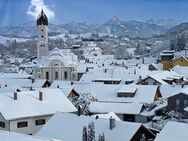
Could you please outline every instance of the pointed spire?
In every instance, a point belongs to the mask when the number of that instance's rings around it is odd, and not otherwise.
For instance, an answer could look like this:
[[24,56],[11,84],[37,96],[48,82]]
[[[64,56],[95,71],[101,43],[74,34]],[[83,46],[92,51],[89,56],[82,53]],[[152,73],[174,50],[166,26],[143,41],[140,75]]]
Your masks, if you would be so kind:
[[40,25],[44,25],[48,26],[48,19],[43,10],[43,7],[41,10],[41,14],[40,12],[38,19],[37,20],[37,26]]

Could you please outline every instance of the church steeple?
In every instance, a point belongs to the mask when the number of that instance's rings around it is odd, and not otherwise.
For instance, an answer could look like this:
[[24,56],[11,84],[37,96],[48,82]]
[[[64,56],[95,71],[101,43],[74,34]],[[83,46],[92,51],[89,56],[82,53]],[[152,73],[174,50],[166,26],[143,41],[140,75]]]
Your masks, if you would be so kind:
[[48,19],[43,10],[44,9],[42,9],[37,20],[38,35],[37,50],[37,58],[39,59],[43,56],[47,56],[49,54],[48,45]]
[[37,20],[37,26],[40,25],[44,25],[48,26],[48,19],[43,10],[44,9],[42,9],[40,14]]

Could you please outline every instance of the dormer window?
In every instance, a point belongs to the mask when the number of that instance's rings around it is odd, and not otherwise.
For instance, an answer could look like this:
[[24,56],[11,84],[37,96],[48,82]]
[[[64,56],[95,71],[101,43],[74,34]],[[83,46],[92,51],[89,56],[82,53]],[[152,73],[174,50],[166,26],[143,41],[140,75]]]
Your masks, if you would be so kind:
[[136,93],[137,89],[137,87],[128,85],[127,86],[123,86],[118,90],[117,95],[119,97],[134,97]]

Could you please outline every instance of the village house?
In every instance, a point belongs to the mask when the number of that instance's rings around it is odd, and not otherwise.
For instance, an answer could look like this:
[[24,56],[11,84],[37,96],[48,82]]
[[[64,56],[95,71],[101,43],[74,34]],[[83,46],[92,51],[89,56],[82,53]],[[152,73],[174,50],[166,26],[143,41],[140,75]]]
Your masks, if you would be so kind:
[[167,99],[167,103],[168,103],[167,107],[166,107],[168,111],[172,111],[171,110],[178,112],[181,112],[183,114],[188,115],[187,111],[186,113],[184,109],[188,107],[188,88],[186,88],[181,91],[175,94],[172,94],[174,95],[168,97]]
[[[64,113],[56,113],[48,122],[37,134],[39,136],[53,138],[59,139],[65,141],[74,141],[76,140],[81,141],[82,139],[83,127],[86,126],[93,121],[94,122],[95,130],[95,138],[98,139],[99,134],[100,134],[104,133],[105,137],[105,140],[110,141],[116,141],[114,140],[123,141],[140,141],[140,140],[144,135],[146,140],[153,140],[156,136],[144,126],[142,124],[129,122],[117,121],[116,120],[112,118],[108,119],[99,118],[87,116],[78,116],[74,114]],[[56,129],[55,131],[53,130]]]
[[76,112],[77,110],[73,105],[59,89],[51,89],[47,88],[49,89],[42,89],[38,90],[21,92],[7,93],[2,93],[0,96],[0,129],[10,131],[33,135],[51,118],[52,115],[58,111],[61,112]]
[[146,78],[140,79],[137,83],[137,84],[146,85],[167,85],[178,84],[182,84],[184,80],[184,76],[176,73],[177,72],[171,71],[161,71],[161,72],[151,75],[147,76]]

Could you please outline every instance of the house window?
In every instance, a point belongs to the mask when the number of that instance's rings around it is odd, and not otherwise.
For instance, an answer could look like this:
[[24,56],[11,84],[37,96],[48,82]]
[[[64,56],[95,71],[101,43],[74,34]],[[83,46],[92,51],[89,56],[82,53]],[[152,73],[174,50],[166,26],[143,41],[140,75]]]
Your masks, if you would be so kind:
[[0,127],[5,128],[5,122],[0,121]]
[[67,79],[67,71],[65,71],[64,74],[64,79]]
[[143,85],[148,85],[148,82],[146,81],[141,84]]
[[184,108],[188,106],[188,100],[184,100]]
[[180,105],[180,99],[176,99],[176,107],[179,107]]
[[22,122],[18,122],[17,124],[17,128],[21,128],[26,127],[28,126],[28,122],[26,121]]
[[49,77],[49,72],[46,72],[46,78],[48,81]]
[[157,84],[156,80],[154,83],[153,81],[153,85],[157,85]]
[[58,72],[56,70],[55,75],[55,79],[58,79]]
[[41,125],[45,124],[45,119],[37,119],[39,120],[35,120],[35,125]]

